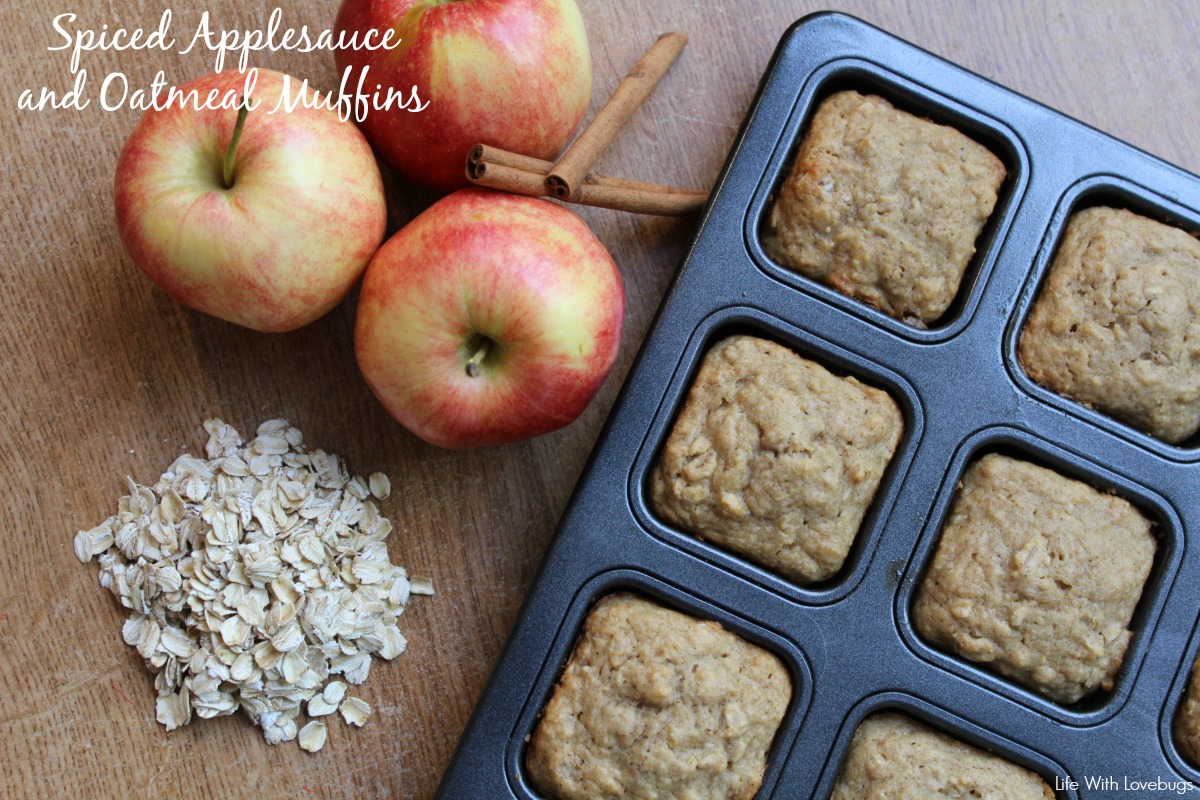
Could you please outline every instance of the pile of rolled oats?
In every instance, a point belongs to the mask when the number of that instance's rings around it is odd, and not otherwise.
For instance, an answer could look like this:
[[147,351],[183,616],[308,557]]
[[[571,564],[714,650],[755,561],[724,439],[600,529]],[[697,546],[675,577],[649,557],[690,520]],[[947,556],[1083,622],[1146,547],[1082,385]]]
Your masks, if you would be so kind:
[[[181,455],[153,487],[140,486],[127,478],[130,494],[120,499],[118,513],[95,528],[75,535],[75,553],[84,564],[99,555],[100,581],[132,613],[122,628],[125,642],[138,650],[156,676],[157,718],[169,731],[189,722],[194,714],[205,719],[245,710],[271,744],[298,738],[301,747],[313,753],[324,745],[327,730],[320,718],[339,711],[348,724],[363,726],[371,712],[370,704],[347,693],[347,684],[360,685],[367,679],[372,655],[394,660],[407,646],[396,622],[412,594],[433,594],[432,583],[390,563],[384,540],[392,529],[372,500],[388,497],[391,485],[384,474],[349,478],[339,457],[319,450],[305,451],[301,432],[282,419],[263,423],[247,445],[229,424],[208,420],[207,460]],[[302,704],[310,722],[298,728]]]

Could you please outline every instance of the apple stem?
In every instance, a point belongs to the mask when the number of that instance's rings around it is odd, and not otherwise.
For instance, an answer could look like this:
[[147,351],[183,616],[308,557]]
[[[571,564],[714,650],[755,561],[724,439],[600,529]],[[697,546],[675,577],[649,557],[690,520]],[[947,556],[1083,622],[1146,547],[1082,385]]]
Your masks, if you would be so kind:
[[226,189],[233,188],[234,178],[235,153],[241,137],[248,112],[248,106],[244,95],[239,104],[238,114],[230,144],[225,154],[223,164],[223,182]]
[[466,374],[470,377],[477,377],[481,371],[480,366],[488,354],[492,343],[489,338],[484,338],[479,347],[466,364]]

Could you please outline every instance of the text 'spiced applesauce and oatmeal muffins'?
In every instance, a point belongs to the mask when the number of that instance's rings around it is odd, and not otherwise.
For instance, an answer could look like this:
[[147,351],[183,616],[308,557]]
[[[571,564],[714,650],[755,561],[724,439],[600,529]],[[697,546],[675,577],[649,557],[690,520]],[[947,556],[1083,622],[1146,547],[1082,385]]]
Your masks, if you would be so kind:
[[529,743],[525,761],[535,787],[547,796],[561,800],[628,797],[711,800],[752,798],[761,784],[769,748],[791,700],[792,682],[786,666],[774,655],[707,620],[701,620],[628,592],[606,595],[591,611],[563,674]]
[[843,90],[820,103],[766,219],[763,242],[766,253],[781,266],[818,280],[915,326],[929,326],[943,316],[957,295],[964,274],[975,253],[976,242],[996,204],[1007,169],[996,155],[958,130],[906,113],[879,96]]

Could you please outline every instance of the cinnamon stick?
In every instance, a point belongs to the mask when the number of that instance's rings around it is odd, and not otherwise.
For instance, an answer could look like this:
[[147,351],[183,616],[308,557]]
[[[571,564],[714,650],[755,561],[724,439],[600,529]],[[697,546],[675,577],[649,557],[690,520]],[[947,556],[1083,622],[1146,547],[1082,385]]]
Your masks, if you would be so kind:
[[[707,200],[708,194],[700,190],[684,189],[598,175],[588,173],[580,186],[575,202],[579,204],[661,216],[683,216],[699,210]],[[472,151],[467,168],[468,178],[477,185],[533,196],[545,196],[548,192],[544,176],[553,163],[478,144]]]
[[[478,144],[470,152],[468,158],[468,177],[473,178],[472,171],[481,165],[509,167],[543,176],[549,173],[555,164],[548,161],[508,151],[488,145]],[[708,193],[702,190],[680,188],[616,177],[589,173],[583,177],[583,185],[601,185],[613,188],[625,188],[635,190],[660,193],[677,193],[706,198]],[[548,193],[542,190],[537,196],[544,196]]]
[[580,186],[577,191],[579,204],[643,214],[663,216],[684,216],[698,211],[703,208],[708,198],[707,193],[688,190],[651,191],[619,187],[603,183],[591,185],[587,184]]
[[577,202],[583,179],[640,105],[653,90],[680,54],[687,42],[687,35],[678,31],[662,35],[634,66],[586,128],[573,143],[549,172],[545,180],[550,194],[560,199]]
[[545,175],[554,164],[551,162],[520,154],[483,144],[477,144],[468,155],[468,165],[481,163],[485,163],[511,167],[527,171],[540,172]]
[[469,168],[468,175],[469,180],[476,185],[532,196],[545,196],[546,191],[544,174],[530,171],[504,164],[481,162]]

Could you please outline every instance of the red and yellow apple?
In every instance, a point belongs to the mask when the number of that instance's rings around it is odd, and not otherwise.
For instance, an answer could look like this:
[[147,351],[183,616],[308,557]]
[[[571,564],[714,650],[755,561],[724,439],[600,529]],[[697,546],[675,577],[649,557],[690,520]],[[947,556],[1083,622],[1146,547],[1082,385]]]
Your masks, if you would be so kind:
[[548,201],[479,189],[457,191],[434,204],[386,242],[369,264],[360,293],[354,342],[358,363],[370,387],[395,419],[421,438],[441,447],[461,448],[519,441],[557,429],[578,417],[604,381],[618,352],[624,313],[624,284],[609,254],[578,215]]
[[[184,103],[146,112],[124,144],[115,174],[115,210],[120,237],[134,263],[176,300],[199,311],[260,331],[291,331],[325,314],[345,297],[382,241],[386,223],[386,209],[381,177],[371,149],[359,130],[331,110],[298,105],[289,112],[279,102],[285,88],[285,75],[258,69],[240,136],[231,151],[239,114],[237,108],[208,108],[204,101],[211,91],[234,97],[245,90],[249,75],[229,70],[203,77],[179,88],[184,94],[196,89],[202,109]],[[292,100],[301,89],[300,81],[290,80]]]
[[464,176],[467,153],[475,144],[482,143],[551,161],[559,153],[589,107],[592,84],[591,63],[583,21],[574,0],[343,0],[335,25],[337,32],[396,31],[402,42],[393,49],[339,50],[334,54],[339,71],[351,70],[350,86],[363,85],[365,91],[392,87],[408,98],[414,85],[426,107],[418,113],[410,108],[371,109],[360,124],[376,151],[405,178],[444,192],[468,185]]

